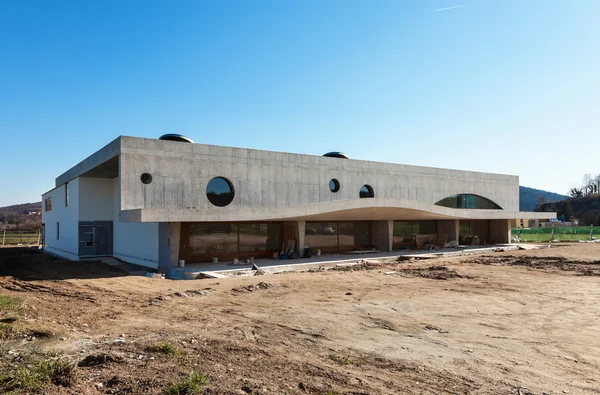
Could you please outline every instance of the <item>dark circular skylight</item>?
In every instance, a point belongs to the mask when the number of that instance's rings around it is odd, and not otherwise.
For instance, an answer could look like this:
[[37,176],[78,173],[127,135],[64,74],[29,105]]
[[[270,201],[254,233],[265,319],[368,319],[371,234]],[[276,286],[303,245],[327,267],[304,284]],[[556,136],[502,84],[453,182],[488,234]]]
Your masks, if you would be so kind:
[[195,142],[191,139],[183,135],[177,134],[165,134],[161,136],[160,135],[159,140],[175,141],[180,142],[193,143]]
[[228,205],[233,201],[235,194],[234,188],[231,182],[227,179],[223,177],[215,177],[207,183],[206,191],[207,197],[212,204],[219,207],[224,207]]
[[322,156],[327,157],[340,158],[345,159],[349,159],[349,158],[345,153],[341,152],[329,152],[325,154]]

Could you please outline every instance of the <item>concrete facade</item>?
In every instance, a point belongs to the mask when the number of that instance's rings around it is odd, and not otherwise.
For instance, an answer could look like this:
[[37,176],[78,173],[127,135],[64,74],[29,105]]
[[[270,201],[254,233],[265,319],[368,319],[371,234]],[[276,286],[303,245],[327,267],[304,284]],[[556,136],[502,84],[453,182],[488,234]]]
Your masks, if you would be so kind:
[[[418,220],[436,220],[438,234],[446,236],[448,240],[458,240],[458,220],[485,220],[490,224],[490,241],[510,242],[509,220],[519,218],[538,218],[540,213],[519,213],[519,182],[517,176],[434,168],[217,146],[121,136],[56,179],[56,188],[43,196],[59,200],[62,187],[69,182],[72,210],[55,210],[42,214],[46,227],[47,249],[70,259],[77,259],[77,221],[113,220],[114,241],[113,255],[122,260],[160,269],[174,266],[182,255],[181,248],[187,248],[185,226],[192,223],[226,223],[277,222],[290,229],[281,237],[294,238],[296,250],[305,246],[305,224],[312,221],[370,221],[371,245],[382,251],[391,251],[395,221]],[[207,182],[216,177],[225,177],[233,186],[236,195],[227,207],[215,207],[206,196]],[[469,209],[444,207],[436,204],[440,200],[458,194],[478,195],[495,203],[502,209]],[[51,242],[48,224],[59,220],[65,223],[68,238],[60,242]],[[375,193],[373,198],[359,198],[359,191],[363,185],[369,185]],[[333,178],[340,184],[337,192],[330,191],[329,183]],[[140,181],[143,173],[151,174],[152,182],[145,184]]]

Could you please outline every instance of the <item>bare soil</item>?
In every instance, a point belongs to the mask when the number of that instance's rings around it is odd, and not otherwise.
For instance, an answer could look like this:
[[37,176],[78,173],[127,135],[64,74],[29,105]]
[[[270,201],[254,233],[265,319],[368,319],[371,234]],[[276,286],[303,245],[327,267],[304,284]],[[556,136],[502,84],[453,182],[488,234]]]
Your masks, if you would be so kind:
[[[346,269],[213,280],[209,279],[180,281],[128,276],[98,262],[75,263],[54,259],[35,250],[23,248],[0,248],[0,294],[22,297],[26,304],[14,324],[29,329],[0,344],[0,377],[8,375],[41,355],[57,355],[78,361],[75,380],[61,385],[51,382],[38,392],[48,394],[159,394],[192,371],[204,374],[209,382],[200,388],[205,394],[543,394],[600,394],[600,263],[600,244],[581,243],[530,251],[492,253],[485,255],[401,262],[368,260]],[[175,353],[158,353],[156,345],[166,343],[177,348]],[[0,318],[13,319],[0,310]]]

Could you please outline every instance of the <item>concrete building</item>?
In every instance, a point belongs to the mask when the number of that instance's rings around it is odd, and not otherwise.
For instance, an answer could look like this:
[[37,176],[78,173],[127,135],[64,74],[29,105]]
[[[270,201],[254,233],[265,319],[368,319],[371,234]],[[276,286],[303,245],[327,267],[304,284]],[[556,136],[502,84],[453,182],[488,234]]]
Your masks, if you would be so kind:
[[43,195],[44,250],[71,260],[108,255],[129,262],[167,271],[182,259],[189,263],[211,262],[215,257],[221,262],[250,257],[271,257],[275,252],[293,250],[302,253],[307,246],[324,253],[373,248],[383,251],[415,247],[427,241],[492,244],[510,242],[510,220],[548,218],[548,213],[519,213],[519,181],[517,176],[423,167],[347,159],[342,155],[316,156],[206,145],[187,142],[121,136],[57,178],[55,188]]

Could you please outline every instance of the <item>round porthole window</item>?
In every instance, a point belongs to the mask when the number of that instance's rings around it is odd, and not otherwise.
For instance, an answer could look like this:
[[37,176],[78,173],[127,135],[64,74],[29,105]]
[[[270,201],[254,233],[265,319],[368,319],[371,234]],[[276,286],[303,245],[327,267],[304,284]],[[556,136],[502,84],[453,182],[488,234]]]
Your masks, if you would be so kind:
[[142,183],[145,184],[150,184],[152,181],[152,175],[148,173],[143,173],[140,178]]
[[369,185],[363,185],[360,190],[360,198],[374,198],[374,192],[373,188]]
[[340,185],[338,180],[336,179],[331,179],[329,183],[329,190],[334,193],[338,192],[340,188]]
[[233,201],[235,194],[233,186],[231,182],[227,179],[223,177],[214,177],[207,185],[206,192],[208,200],[214,205],[219,207],[223,207],[229,205]]

